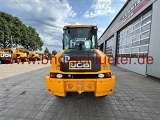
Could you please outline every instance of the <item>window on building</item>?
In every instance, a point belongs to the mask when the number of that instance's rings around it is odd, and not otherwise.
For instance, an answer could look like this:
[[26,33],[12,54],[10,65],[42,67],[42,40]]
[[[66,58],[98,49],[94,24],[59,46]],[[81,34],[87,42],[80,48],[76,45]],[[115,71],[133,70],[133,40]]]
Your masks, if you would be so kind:
[[[113,56],[113,41],[114,37],[112,37],[106,41],[106,55],[109,56]],[[123,45],[122,44],[122,42],[120,42],[119,45]],[[120,48],[121,46],[118,47]]]
[[132,39],[133,42],[140,40],[140,34],[133,36]]
[[141,30],[143,32],[149,30],[151,26],[150,22],[149,24],[143,26]]
[[149,37],[150,35],[150,30],[148,30],[142,33],[141,34],[141,39],[144,39]]
[[144,46],[141,46],[140,48],[140,52],[145,53],[149,52],[148,51],[148,45]]
[[150,31],[152,15],[151,14],[151,10],[145,13],[140,15],[131,23],[126,27],[122,29],[124,30],[119,31],[119,35],[118,55],[121,56],[127,56],[138,57],[138,56],[143,54],[148,55],[148,48],[150,40]]
[[150,39],[149,38],[145,38],[147,39],[144,39],[140,41],[140,45],[144,45],[149,44]]

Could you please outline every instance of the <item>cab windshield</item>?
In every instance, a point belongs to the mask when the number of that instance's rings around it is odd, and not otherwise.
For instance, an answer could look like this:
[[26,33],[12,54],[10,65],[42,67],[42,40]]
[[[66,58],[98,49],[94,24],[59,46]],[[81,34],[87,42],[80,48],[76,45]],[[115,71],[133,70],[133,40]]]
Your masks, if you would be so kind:
[[97,40],[97,31],[95,29],[89,28],[71,28],[64,30],[63,39],[64,50],[65,49],[92,49],[96,48]]

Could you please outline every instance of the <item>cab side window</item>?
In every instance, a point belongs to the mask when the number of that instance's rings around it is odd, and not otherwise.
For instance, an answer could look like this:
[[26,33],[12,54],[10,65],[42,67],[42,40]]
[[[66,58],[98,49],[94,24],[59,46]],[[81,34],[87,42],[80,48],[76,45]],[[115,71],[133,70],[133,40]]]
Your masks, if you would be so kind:
[[95,44],[96,40],[95,42],[95,36],[93,34],[92,39],[92,48],[95,48]]

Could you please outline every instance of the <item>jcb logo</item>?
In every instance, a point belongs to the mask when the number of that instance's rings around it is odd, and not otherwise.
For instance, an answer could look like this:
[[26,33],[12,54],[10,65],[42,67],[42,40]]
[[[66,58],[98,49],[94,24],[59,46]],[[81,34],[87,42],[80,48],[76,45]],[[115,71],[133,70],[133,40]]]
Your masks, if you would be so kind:
[[2,54],[1,57],[11,57],[11,54]]
[[63,63],[67,63],[70,59],[70,56],[63,56],[61,59],[61,60]]
[[69,61],[69,69],[91,69],[91,62],[89,61]]

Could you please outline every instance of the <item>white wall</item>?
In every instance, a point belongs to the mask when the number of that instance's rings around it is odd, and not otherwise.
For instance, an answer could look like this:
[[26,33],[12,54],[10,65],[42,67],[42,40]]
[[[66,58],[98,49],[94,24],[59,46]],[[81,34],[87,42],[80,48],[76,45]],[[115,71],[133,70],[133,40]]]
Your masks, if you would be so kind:
[[152,20],[152,25],[151,30],[150,41],[149,52],[149,56],[153,57],[153,64],[147,65],[147,74],[152,76],[160,78],[160,6],[159,8],[160,4],[160,0],[157,0],[153,5]]
[[[117,61],[118,61],[117,66],[121,67],[125,69],[130,70],[137,73],[144,75],[146,74],[146,59],[144,59],[144,63],[143,64],[143,59],[141,58],[137,59],[139,58],[128,58],[128,60],[126,61],[123,59],[119,57]],[[129,64],[124,64],[127,62]]]

